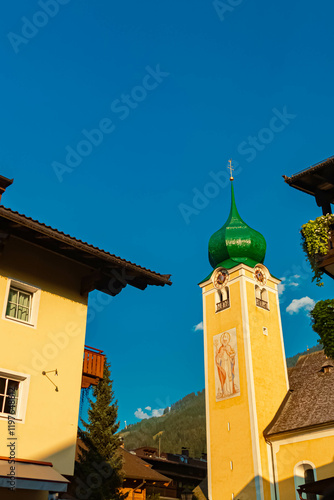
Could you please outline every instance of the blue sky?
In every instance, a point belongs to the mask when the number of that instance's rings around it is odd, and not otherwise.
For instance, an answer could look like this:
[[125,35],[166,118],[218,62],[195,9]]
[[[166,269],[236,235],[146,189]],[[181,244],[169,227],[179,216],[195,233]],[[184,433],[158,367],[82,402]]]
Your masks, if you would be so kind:
[[312,284],[310,271],[301,252],[299,229],[303,223],[321,214],[313,198],[288,187],[282,179],[333,154],[333,4],[327,0],[319,6],[304,0],[274,2],[241,0],[184,2],[176,1],[117,2],[77,0],[21,1],[5,4],[0,21],[1,76],[0,173],[16,180],[3,199],[4,205],[158,272],[172,274],[173,287],[151,287],[143,292],[129,287],[107,305],[100,307],[97,294],[91,296],[86,343],[105,350],[111,363],[120,421],[135,422],[138,407],[148,414],[204,387],[202,332],[193,330],[202,320],[201,292],[197,284],[210,270],[206,249],[210,235],[224,223],[229,213],[230,193],[225,173],[228,159],[232,157],[236,166],[235,187],[238,210],[246,222],[265,236],[267,243],[266,265],[275,276],[285,277],[281,306],[286,351],[289,356],[317,343],[305,307],[291,314],[285,310],[295,298],[301,306],[331,296],[332,282],[326,278],[322,290]]

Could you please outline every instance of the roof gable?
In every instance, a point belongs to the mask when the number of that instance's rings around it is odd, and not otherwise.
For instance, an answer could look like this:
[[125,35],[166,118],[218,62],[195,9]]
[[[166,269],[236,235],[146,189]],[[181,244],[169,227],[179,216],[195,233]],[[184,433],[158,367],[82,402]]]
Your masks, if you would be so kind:
[[300,356],[295,367],[289,370],[289,375],[290,389],[282,403],[274,418],[265,431],[265,435],[272,435],[285,432],[289,432],[315,426],[324,425],[334,423],[334,368],[326,373],[323,369],[324,364],[328,364],[328,360],[323,350]]

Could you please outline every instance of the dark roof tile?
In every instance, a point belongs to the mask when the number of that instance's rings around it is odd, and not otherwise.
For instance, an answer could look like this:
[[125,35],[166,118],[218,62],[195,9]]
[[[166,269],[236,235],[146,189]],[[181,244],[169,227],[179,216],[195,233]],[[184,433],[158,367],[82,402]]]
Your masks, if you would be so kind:
[[133,263],[90,244],[67,234],[29,217],[12,210],[3,206],[0,206],[0,219],[6,219],[24,226],[33,231],[43,233],[50,237],[63,242],[85,252],[90,253],[101,259],[112,260],[117,264],[130,268],[134,268],[138,271],[150,276],[158,281],[163,285],[166,284],[171,285],[170,275],[157,273],[149,269]]
[[284,432],[288,432],[313,426],[323,425],[334,422],[334,368],[327,373],[324,373],[322,368],[327,359],[324,350],[301,356],[300,356],[295,367],[289,371],[290,390],[283,403],[272,421],[265,431],[266,436]]
[[121,448],[120,451],[122,456],[123,462],[123,471],[125,478],[138,479],[148,480],[168,483],[172,480],[165,476],[155,470],[151,468],[152,466],[137,456]]

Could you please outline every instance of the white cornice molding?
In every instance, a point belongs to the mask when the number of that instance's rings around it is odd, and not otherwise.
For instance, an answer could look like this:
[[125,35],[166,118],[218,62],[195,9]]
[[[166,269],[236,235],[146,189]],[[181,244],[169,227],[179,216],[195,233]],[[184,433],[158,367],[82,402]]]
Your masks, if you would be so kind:
[[[237,276],[231,279],[231,277],[227,285],[228,286],[239,281],[243,280],[243,282],[248,282],[252,284],[253,285],[257,285],[256,281],[246,276],[245,277],[244,269],[242,269],[240,274]],[[277,287],[278,286],[274,285],[275,287],[274,288],[268,284],[268,281],[267,284],[260,287],[263,289],[265,289],[269,291],[278,295]],[[215,293],[216,289],[212,287],[212,289],[205,291],[206,290],[201,291],[203,296],[209,295],[213,293]],[[208,284],[210,283],[209,281]]]
[[334,436],[334,427],[333,422],[330,424],[323,424],[323,427],[317,426],[311,427],[304,429],[297,429],[294,431],[288,431],[280,434],[272,435],[267,437],[273,444],[278,445],[282,445],[322,438],[332,436]]
[[[242,263],[241,263],[236,266],[228,270],[229,274],[236,271],[240,270],[245,271],[243,270],[247,270],[252,273],[254,272],[254,268]],[[282,281],[274,277],[270,274],[270,277],[267,279],[276,285],[280,284],[281,282]],[[210,276],[210,279],[203,282],[199,283],[199,285],[202,289],[213,282]],[[230,279],[230,283],[234,281],[234,280],[240,276],[237,277],[232,279]],[[240,274],[246,276],[244,275],[246,274],[242,273]],[[202,293],[206,293],[208,292],[204,292]]]
[[204,353],[204,361],[205,383],[205,397],[206,419],[206,425],[207,447],[207,464],[208,482],[208,486],[209,498],[212,498],[211,468],[211,445],[210,422],[210,408],[209,389],[208,356],[208,344],[207,333],[206,302],[203,295],[202,302],[203,300],[203,331]]

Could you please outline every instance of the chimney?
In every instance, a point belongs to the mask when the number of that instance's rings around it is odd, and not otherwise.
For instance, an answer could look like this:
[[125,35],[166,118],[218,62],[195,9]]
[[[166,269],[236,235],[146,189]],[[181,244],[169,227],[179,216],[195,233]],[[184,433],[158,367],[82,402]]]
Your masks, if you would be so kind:
[[189,449],[184,447],[182,447],[181,454],[182,456],[189,457]]
[[2,194],[4,193],[7,188],[8,187],[12,184],[14,179],[9,179],[0,175],[0,202],[1,200]]

